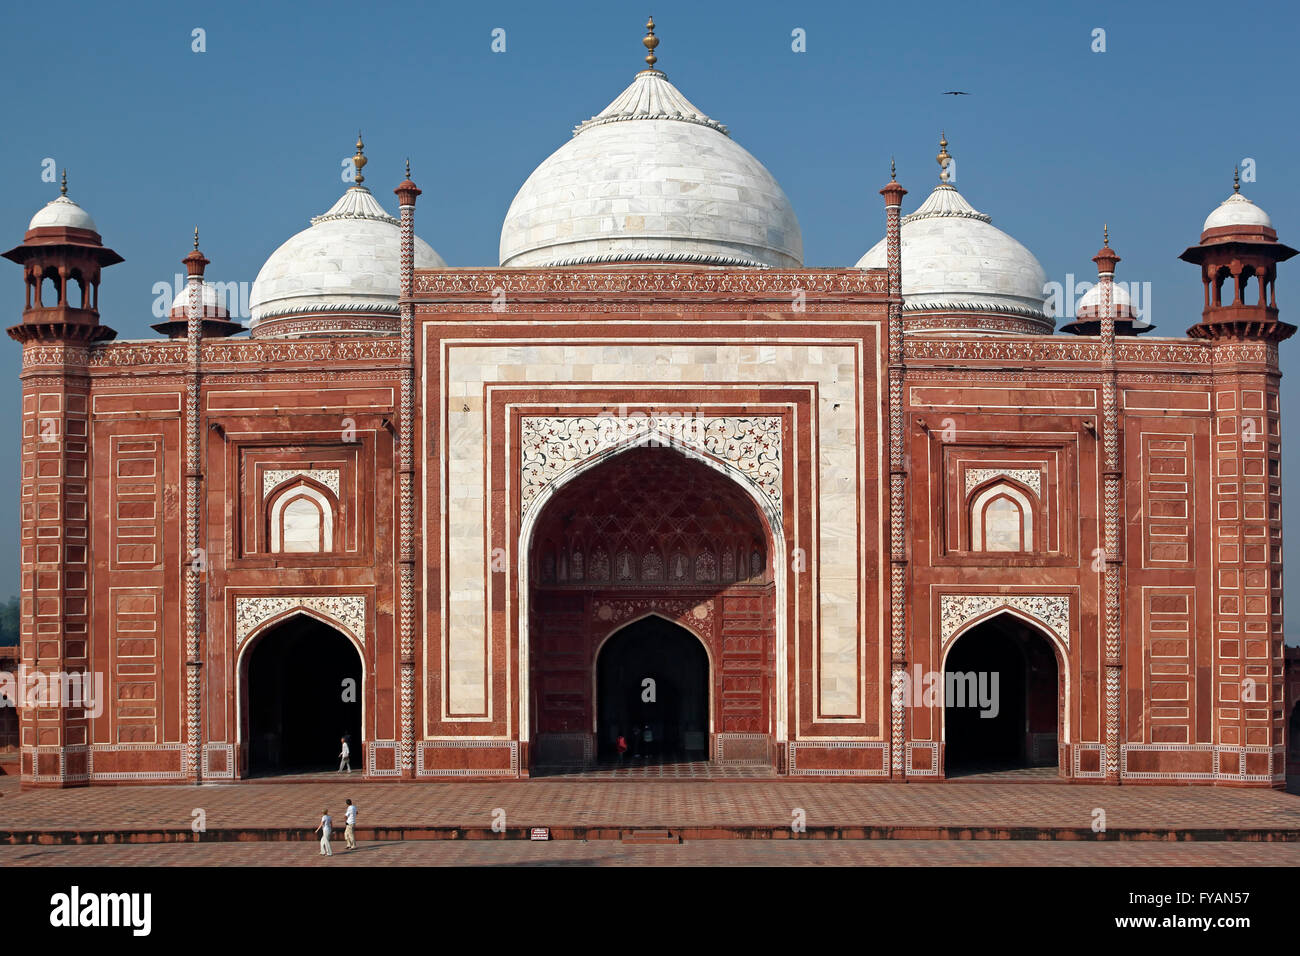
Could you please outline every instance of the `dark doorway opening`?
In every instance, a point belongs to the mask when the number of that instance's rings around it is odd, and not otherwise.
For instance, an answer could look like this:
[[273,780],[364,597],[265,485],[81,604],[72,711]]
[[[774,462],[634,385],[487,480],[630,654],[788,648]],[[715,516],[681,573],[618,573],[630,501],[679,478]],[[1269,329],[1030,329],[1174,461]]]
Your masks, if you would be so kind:
[[247,662],[249,774],[299,773],[338,769],[341,737],[348,736],[352,770],[362,770],[361,703],[363,690],[360,658],[353,644],[334,628],[301,613],[286,620],[262,636],[250,653]]
[[[612,636],[602,647],[597,662],[597,726],[598,760],[617,761],[617,737],[625,736],[629,748],[624,760],[705,760],[709,758],[709,670],[707,654],[699,640],[682,627],[654,615],[628,625]],[[644,729],[650,729],[650,740],[645,739]]]
[[948,655],[944,673],[945,737],[945,775],[949,777],[1057,766],[1060,698],[1057,658],[1049,640],[1032,627],[1010,615],[1002,614],[982,623],[961,636]]

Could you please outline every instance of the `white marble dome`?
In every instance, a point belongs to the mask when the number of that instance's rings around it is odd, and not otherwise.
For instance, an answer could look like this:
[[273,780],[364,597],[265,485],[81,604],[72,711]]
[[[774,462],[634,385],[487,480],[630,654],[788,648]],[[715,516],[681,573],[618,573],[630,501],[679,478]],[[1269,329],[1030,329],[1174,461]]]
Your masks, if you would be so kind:
[[[288,239],[268,258],[255,279],[249,298],[252,331],[274,319],[274,326],[289,330],[282,334],[305,334],[343,329],[389,331],[398,314],[400,275],[400,221],[387,213],[366,187],[353,185],[326,213],[311,219],[311,226]],[[415,269],[445,269],[447,265],[434,249],[417,237],[415,241]],[[316,329],[309,323],[294,324],[283,321],[295,316],[365,317],[382,320],[370,325],[363,321],[343,325],[322,321]]]
[[[900,227],[902,290],[905,312],[941,313],[954,316],[955,322],[944,321],[943,327],[956,329],[962,326],[961,317],[1010,316],[1028,319],[1032,327],[1007,330],[1052,332],[1052,321],[1045,313],[1045,271],[1034,255],[1014,238],[991,225],[991,218],[973,208],[950,183],[940,183],[915,212],[902,218]],[[883,238],[857,262],[858,269],[887,269],[887,243]],[[995,325],[975,321],[967,323],[973,331],[998,331]]]
[[1265,211],[1240,193],[1235,192],[1211,212],[1204,222],[1203,231],[1232,226],[1241,226],[1273,228],[1272,220]]
[[718,265],[793,268],[802,266],[802,235],[792,206],[776,180],[753,156],[729,137],[726,127],[701,113],[657,69],[639,72],[630,86],[603,111],[577,127],[572,138],[530,174],[511,204],[501,232],[499,264],[508,267],[538,267],[607,262],[672,261]]
[[[228,318],[228,309],[227,304],[218,294],[218,285],[205,280],[200,286],[200,292],[202,315],[206,317]],[[186,319],[188,315],[189,299],[189,290],[188,285],[183,285],[174,297],[169,310],[169,316],[174,319]]]
[[[1112,305],[1117,315],[1132,315],[1132,299],[1125,284],[1112,282]],[[1084,315],[1086,309],[1088,315],[1096,314],[1101,305],[1101,286],[1099,281],[1088,289],[1079,300],[1077,306],[1077,314]]]
[[65,195],[61,195],[38,211],[29,223],[29,230],[40,228],[75,228],[98,232],[95,222],[85,210]]

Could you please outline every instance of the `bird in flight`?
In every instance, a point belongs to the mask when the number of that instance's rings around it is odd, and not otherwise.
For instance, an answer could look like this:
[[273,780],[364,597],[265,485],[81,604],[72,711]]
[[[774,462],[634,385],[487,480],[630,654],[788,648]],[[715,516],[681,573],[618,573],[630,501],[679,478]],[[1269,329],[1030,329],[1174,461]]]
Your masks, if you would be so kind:
[[972,95],[965,91],[945,91],[944,95],[952,95],[956,96],[961,95]]

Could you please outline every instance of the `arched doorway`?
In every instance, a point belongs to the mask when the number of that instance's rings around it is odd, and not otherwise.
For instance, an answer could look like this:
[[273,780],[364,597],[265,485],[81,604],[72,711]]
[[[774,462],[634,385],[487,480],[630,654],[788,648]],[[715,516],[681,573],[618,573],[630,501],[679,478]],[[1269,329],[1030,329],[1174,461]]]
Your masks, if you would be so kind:
[[[597,755],[602,762],[617,759],[616,741],[621,734],[627,738],[630,756],[651,760],[708,760],[709,719],[709,663],[703,644],[685,628],[657,616],[649,616],[624,627],[604,642],[598,653],[596,672],[597,728]],[[651,730],[651,741],[644,741],[644,728]]]
[[1056,651],[1050,639],[1016,615],[1002,613],[980,623],[959,636],[947,655],[944,668],[944,773],[948,777],[1059,766],[1059,739],[1063,701],[1062,677]]
[[352,642],[335,628],[306,614],[295,614],[264,631],[245,655],[241,674],[246,691],[245,740],[249,775],[337,770],[341,737],[348,736],[352,769],[362,770],[362,719],[363,681],[361,657]]
[[575,475],[547,500],[526,536],[529,766],[550,773],[595,762],[613,744],[598,708],[598,651],[608,634],[652,615],[665,623],[684,623],[692,644],[656,643],[662,654],[704,654],[711,687],[704,694],[703,743],[683,726],[672,745],[720,762],[768,763],[773,759],[777,685],[777,583],[771,533],[766,518],[749,492],[720,465],[703,461],[671,445],[645,445],[623,449]]

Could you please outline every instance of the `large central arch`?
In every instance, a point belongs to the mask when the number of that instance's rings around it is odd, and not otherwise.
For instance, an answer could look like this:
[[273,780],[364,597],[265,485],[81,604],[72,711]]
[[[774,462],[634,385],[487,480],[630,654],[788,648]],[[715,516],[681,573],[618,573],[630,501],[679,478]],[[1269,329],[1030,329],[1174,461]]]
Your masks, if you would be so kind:
[[771,519],[762,506],[763,494],[727,472],[726,465],[680,447],[642,444],[617,449],[568,474],[539,507],[521,538],[521,665],[524,669],[520,737],[528,743],[531,766],[590,764],[606,743],[599,740],[595,671],[599,644],[630,621],[650,614],[684,626],[699,639],[713,663],[707,752],[712,759],[770,763],[784,723],[780,718],[784,672],[780,605],[784,591],[782,539],[771,532]]
[[950,777],[976,773],[1053,768],[1060,774],[1068,728],[1067,712],[1068,660],[1061,645],[1043,628],[1007,608],[964,627],[947,645],[943,659],[943,749],[944,775]]
[[364,658],[354,639],[341,629],[301,608],[277,618],[253,632],[241,647],[237,662],[239,706],[238,717],[241,767],[243,776],[330,770],[337,767],[341,737],[348,736],[352,770],[364,773]]

